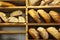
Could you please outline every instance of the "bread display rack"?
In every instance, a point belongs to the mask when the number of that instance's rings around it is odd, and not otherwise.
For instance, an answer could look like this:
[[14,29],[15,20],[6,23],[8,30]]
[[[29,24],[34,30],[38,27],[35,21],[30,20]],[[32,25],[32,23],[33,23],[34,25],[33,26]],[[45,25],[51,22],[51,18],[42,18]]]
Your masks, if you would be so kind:
[[[37,2],[36,3],[37,3],[36,5],[35,4],[34,5],[29,4],[29,0],[15,0],[15,1],[14,0],[13,1],[8,1],[8,0],[6,1],[4,0],[4,2],[3,3],[5,2],[9,2],[7,6],[7,3],[6,4],[2,4],[2,6],[0,7],[0,14],[2,12],[5,13],[3,16],[5,16],[6,18],[4,18],[0,15],[1,17],[0,17],[0,27],[15,27],[18,26],[18,27],[22,27],[25,26],[26,30],[7,30],[6,31],[4,30],[2,31],[2,30],[0,30],[0,36],[1,34],[20,34],[21,33],[21,34],[26,34],[26,39],[25,40],[60,40],[60,36],[58,37],[55,36],[56,34],[55,35],[53,34],[54,32],[53,31],[55,31],[55,33],[56,33],[56,30],[58,31],[57,33],[59,32],[59,35],[60,35],[60,5],[53,5],[53,6],[46,5],[46,6],[39,6],[37,5],[38,4]],[[48,34],[49,37],[47,39],[44,39],[44,37],[41,37],[42,34],[44,35],[44,33],[40,34],[40,32],[41,30],[45,30]],[[40,37],[37,39],[33,33],[33,32],[37,31],[38,32],[38,36]],[[51,11],[54,11],[54,13],[58,13],[56,17],[54,15],[52,12],[53,16],[50,13]],[[52,33],[48,30],[49,27],[52,27],[52,30],[53,30]],[[29,33],[29,30],[31,28],[33,31],[32,33]],[[11,17],[11,19],[8,20],[8,22],[6,21],[8,17],[8,18]],[[11,19],[13,19],[13,17],[15,17],[16,21],[15,20],[11,20]],[[42,29],[41,29],[40,31],[38,29],[40,26]],[[18,15],[18,13],[23,13]],[[44,15],[42,15],[43,13],[42,12],[44,12]],[[9,5],[9,3],[13,3]],[[34,14],[34,13],[38,13],[38,14]],[[13,13],[15,13],[14,16]],[[19,19],[19,16],[20,16],[20,19]],[[34,36],[36,39],[34,39]],[[17,14],[16,11],[18,12]],[[32,37],[31,34],[33,35]],[[17,10],[19,10],[19,12]],[[41,13],[40,15],[39,13]],[[7,15],[5,16],[5,14]],[[41,12],[38,11],[41,11]],[[58,16],[59,16],[59,19]],[[39,17],[39,20],[38,17]],[[1,20],[2,20],[2,23]],[[12,5],[13,4],[13,6]],[[14,4],[16,4],[14,5]],[[33,12],[35,12],[33,13]],[[40,18],[40,17],[42,17]],[[42,20],[40,21],[40,20]],[[56,22],[56,21],[58,21]],[[55,29],[56,28],[56,30]],[[34,29],[36,29],[34,30]],[[30,31],[31,32],[31,30]],[[47,36],[45,35],[45,36]],[[31,0],[32,1],[32,0]],[[37,5],[37,6],[36,5]],[[15,11],[15,12],[14,11]],[[56,11],[56,12],[55,11]],[[12,15],[11,14],[12,14]],[[15,14],[16,14],[16,15]],[[39,15],[39,16],[38,16]],[[47,15],[47,16],[46,16]],[[7,17],[6,17],[7,16]],[[22,16],[22,17],[21,16]],[[34,16],[34,17],[33,17]],[[55,18],[54,18],[55,17]],[[57,17],[57,18],[56,17]],[[23,19],[22,19],[23,18]],[[5,19],[6,19],[6,20]],[[17,20],[18,19],[18,20]],[[9,21],[10,20],[10,21]],[[13,22],[14,21],[14,22]],[[54,30],[53,30],[54,29]],[[59,30],[59,31],[58,30]],[[37,34],[37,33],[36,33]],[[52,34],[52,35],[51,34]],[[58,34],[57,34],[58,35]]]

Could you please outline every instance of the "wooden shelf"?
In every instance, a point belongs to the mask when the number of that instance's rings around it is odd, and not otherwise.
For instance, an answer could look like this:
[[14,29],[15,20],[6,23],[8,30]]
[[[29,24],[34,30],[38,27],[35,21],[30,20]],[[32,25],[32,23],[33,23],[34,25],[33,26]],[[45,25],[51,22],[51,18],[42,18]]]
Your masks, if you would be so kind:
[[60,8],[60,6],[29,6],[26,8]]
[[0,31],[0,34],[21,34],[26,33],[26,31],[16,30],[6,30],[4,31]]
[[9,27],[13,26],[16,27],[17,26],[21,27],[19,26],[25,26],[27,24],[25,23],[0,23],[0,27],[3,27],[1,26],[5,27],[6,25],[6,27],[11,26]]
[[3,9],[6,8],[4,9],[9,8],[7,9],[14,8],[26,8],[26,6],[17,6],[15,7],[0,7],[0,9]]
[[60,25],[60,23],[28,23],[28,25],[46,25],[44,26],[49,25],[47,26],[52,25]]

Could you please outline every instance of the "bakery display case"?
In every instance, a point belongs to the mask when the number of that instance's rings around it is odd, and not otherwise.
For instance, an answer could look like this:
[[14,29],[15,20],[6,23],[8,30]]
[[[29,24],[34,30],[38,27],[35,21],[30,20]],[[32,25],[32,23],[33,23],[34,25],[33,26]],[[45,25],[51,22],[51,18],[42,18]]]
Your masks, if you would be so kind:
[[0,39],[3,40],[60,40],[60,0],[4,0],[0,1]]

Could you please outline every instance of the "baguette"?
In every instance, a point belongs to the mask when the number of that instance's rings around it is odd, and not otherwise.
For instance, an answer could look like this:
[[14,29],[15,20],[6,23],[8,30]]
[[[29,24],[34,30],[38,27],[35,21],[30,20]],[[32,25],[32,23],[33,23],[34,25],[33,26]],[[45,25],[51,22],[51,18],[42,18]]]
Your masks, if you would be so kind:
[[23,14],[24,13],[20,10],[16,10],[18,11],[14,11],[9,15],[13,17],[14,16],[19,16]]
[[38,29],[37,27],[38,32],[39,32],[43,39],[47,40],[49,36],[47,32],[43,27],[39,27]]
[[60,23],[60,17],[59,19],[60,15],[56,12],[54,11],[50,11],[49,13],[50,15],[56,23]]
[[49,27],[48,29],[47,27],[47,31],[54,37],[58,40],[59,38],[59,33],[57,29],[53,27]]
[[29,30],[29,34],[35,39],[38,40],[39,38],[38,33],[34,28],[30,28]]
[[29,14],[36,22],[40,23],[42,21],[38,18],[40,18],[37,12],[33,9],[31,9],[30,11],[29,9]]
[[48,23],[50,23],[50,19],[51,19],[49,14],[43,10],[41,9],[36,11],[40,14],[40,17],[41,15],[43,19]]

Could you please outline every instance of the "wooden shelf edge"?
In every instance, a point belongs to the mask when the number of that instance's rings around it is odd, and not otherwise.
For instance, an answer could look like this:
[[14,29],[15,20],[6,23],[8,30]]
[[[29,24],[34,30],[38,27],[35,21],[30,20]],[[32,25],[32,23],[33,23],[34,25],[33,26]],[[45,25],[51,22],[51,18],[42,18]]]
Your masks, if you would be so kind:
[[5,31],[0,31],[0,34],[22,34],[26,33],[26,31],[16,30],[3,30]]
[[15,7],[0,7],[1,9],[5,8],[9,8],[7,9],[12,8],[26,8],[26,6],[17,6]]
[[28,25],[60,25],[60,23],[28,23]]
[[3,26],[25,26],[27,24],[25,23],[0,23],[0,27]]
[[60,6],[29,6],[26,8],[60,8]]

